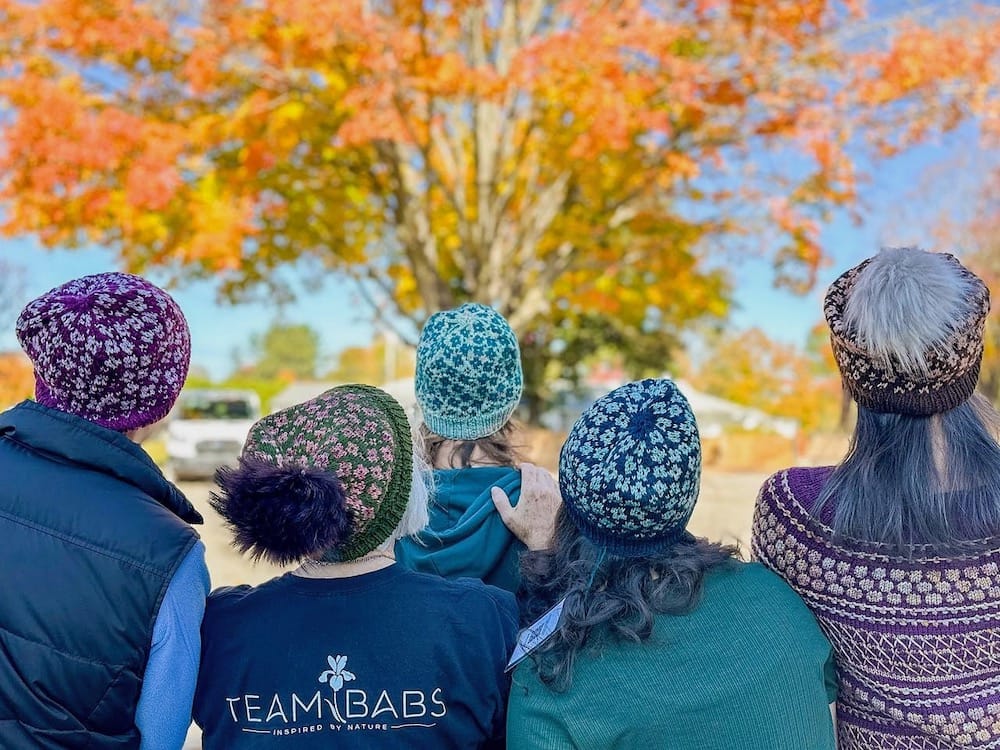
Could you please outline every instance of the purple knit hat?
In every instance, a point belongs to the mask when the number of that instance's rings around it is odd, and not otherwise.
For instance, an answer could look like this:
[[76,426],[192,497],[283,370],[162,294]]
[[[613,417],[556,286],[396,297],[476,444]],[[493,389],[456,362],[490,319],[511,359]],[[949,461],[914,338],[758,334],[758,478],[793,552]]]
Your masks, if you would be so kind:
[[175,402],[186,379],[190,358],[190,331],[180,308],[167,293],[138,276],[114,272],[83,277],[63,284],[36,298],[23,309],[16,323],[17,338],[34,365],[36,399],[40,404],[81,417],[110,429],[126,432],[155,423],[166,416]]

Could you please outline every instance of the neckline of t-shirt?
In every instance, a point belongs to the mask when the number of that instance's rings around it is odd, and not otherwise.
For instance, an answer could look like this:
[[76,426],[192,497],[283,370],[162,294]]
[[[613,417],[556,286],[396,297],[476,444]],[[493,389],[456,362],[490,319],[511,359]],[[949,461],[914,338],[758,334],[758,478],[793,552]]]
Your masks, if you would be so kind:
[[324,596],[355,592],[381,587],[408,573],[407,569],[398,563],[394,563],[381,569],[353,576],[338,578],[315,578],[299,576],[291,572],[286,573],[274,581],[279,587],[287,589],[293,593],[309,596]]

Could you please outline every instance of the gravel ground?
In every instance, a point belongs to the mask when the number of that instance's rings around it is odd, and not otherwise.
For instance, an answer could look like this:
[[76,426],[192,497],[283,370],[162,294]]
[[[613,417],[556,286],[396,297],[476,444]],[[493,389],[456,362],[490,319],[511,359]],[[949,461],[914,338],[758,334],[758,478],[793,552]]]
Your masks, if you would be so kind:
[[[694,534],[739,545],[745,558],[749,556],[749,534],[755,496],[767,475],[759,473],[724,473],[707,471],[703,474],[701,495],[689,526]],[[206,546],[206,558],[214,587],[248,583],[259,583],[281,573],[283,569],[262,563],[252,564],[239,556],[229,545],[229,537],[219,517],[207,503],[211,485],[204,483],[183,483],[180,487],[205,517],[205,525],[198,529]],[[184,750],[193,750],[200,747],[199,732],[193,727]]]

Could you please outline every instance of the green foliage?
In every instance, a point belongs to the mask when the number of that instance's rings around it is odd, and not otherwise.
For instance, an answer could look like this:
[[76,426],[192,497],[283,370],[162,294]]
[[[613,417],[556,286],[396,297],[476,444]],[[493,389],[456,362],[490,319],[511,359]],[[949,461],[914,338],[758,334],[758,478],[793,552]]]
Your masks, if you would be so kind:
[[254,337],[250,343],[256,354],[256,361],[242,373],[267,382],[281,377],[286,380],[305,379],[312,379],[316,377],[319,356],[320,340],[319,332],[307,324],[287,324],[275,320],[260,337]]

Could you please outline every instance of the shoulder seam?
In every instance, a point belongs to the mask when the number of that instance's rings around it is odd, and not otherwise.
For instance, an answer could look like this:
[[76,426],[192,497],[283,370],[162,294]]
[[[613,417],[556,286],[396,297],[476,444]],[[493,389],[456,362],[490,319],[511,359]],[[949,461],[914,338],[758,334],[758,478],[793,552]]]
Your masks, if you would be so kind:
[[[158,570],[126,556],[119,554],[78,539],[69,535],[17,517],[0,510],[0,517],[18,525],[26,527],[38,532],[92,552],[117,561],[136,569],[146,572],[164,579],[168,579],[172,573]],[[187,545],[187,550],[197,540],[197,536],[192,536],[191,543]]]

